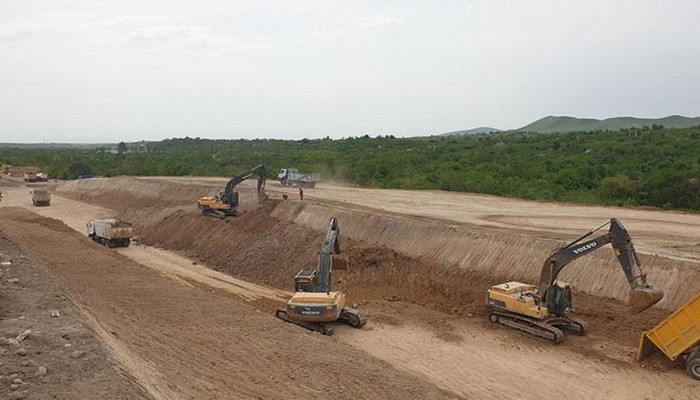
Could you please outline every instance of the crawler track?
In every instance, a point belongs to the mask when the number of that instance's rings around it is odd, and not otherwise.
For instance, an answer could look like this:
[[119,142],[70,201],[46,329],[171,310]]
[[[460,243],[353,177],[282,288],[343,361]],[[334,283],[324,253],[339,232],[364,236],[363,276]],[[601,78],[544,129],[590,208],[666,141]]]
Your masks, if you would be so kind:
[[489,320],[493,323],[498,324],[523,333],[529,336],[555,344],[560,342],[564,339],[564,334],[562,330],[554,326],[550,325],[544,320],[540,321],[520,316],[503,311],[493,310],[488,315]]

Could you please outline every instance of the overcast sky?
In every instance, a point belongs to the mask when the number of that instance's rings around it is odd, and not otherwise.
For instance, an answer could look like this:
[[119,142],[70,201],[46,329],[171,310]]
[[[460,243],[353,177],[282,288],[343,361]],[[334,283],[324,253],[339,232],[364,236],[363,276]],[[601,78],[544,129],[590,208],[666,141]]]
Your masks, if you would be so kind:
[[108,142],[163,139],[169,137],[250,138],[310,138],[387,134],[410,136],[440,133],[485,125],[503,129],[516,128],[549,114],[599,118],[618,116],[660,117],[672,114],[700,116],[700,1],[605,0],[593,1],[536,0],[430,1],[295,1],[66,0],[0,0],[0,142]]

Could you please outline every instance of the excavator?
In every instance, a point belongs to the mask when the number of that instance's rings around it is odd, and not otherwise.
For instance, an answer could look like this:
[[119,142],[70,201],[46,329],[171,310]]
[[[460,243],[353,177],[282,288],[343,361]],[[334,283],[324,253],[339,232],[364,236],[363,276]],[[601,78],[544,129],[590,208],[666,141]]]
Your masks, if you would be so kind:
[[[630,286],[629,303],[632,313],[638,313],[652,306],[662,299],[664,295],[663,290],[648,285],[637,253],[626,229],[616,218],[612,219],[552,253],[546,260],[542,268],[538,286],[517,282],[510,282],[490,287],[487,295],[488,317],[491,322],[513,329],[530,336],[556,344],[563,340],[564,332],[576,335],[584,335],[588,325],[572,315],[572,291],[569,285],[557,280],[558,275],[569,263],[610,243]],[[592,239],[584,240],[607,225],[611,226],[608,232]]]
[[318,268],[303,269],[294,277],[295,293],[284,308],[276,310],[276,316],[283,320],[326,335],[333,335],[333,322],[339,320],[343,321],[356,328],[362,327],[366,322],[365,316],[359,311],[346,306],[346,299],[344,293],[331,290],[331,278],[334,255],[340,253],[340,247],[339,226],[336,218],[331,218],[327,233],[318,255]]
[[257,189],[259,202],[265,199],[265,186],[267,174],[264,164],[261,164],[229,180],[224,191],[213,197],[209,196],[200,198],[197,203],[198,207],[204,215],[223,219],[228,216],[234,216],[238,215],[236,209],[239,204],[239,194],[233,189],[241,182],[255,175],[258,175]]

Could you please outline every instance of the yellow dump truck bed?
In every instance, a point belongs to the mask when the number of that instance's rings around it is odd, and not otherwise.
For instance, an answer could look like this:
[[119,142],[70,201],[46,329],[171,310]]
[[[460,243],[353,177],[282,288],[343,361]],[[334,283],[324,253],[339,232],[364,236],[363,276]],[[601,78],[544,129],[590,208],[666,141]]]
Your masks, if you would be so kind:
[[638,359],[643,358],[645,351],[645,346],[648,342],[652,343],[668,357],[672,360],[696,346],[700,344],[700,291],[692,299],[655,327],[643,333],[641,337],[638,355]]

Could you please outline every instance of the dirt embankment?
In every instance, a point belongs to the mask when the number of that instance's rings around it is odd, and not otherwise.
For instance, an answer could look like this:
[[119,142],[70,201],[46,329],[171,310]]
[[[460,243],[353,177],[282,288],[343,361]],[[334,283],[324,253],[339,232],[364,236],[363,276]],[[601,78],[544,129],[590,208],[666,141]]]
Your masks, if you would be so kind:
[[156,398],[344,398],[452,398],[456,397],[347,345],[284,323],[237,299],[202,290],[168,278],[151,269],[144,268],[125,257],[86,240],[83,236],[58,221],[41,217],[22,209],[2,208],[0,229],[51,271],[68,292],[84,318],[122,365]]
[[[505,280],[537,282],[543,259],[565,242],[535,236],[502,228],[477,226],[374,211],[336,202],[314,203],[287,201],[266,209],[269,215],[313,230],[315,235],[325,231],[328,219],[333,215],[341,221],[343,238],[378,247],[383,247],[436,268],[443,267],[447,276],[456,268],[473,275],[490,277],[484,288]],[[217,182],[183,182],[175,180],[140,178],[114,178],[73,182],[61,187],[59,192],[72,198],[97,204],[117,210],[126,218],[136,223],[145,239],[154,233],[171,245],[175,240],[166,238],[151,228],[162,223],[168,216],[181,212],[188,213],[194,209],[194,202],[199,196],[215,193],[221,188]],[[571,282],[577,290],[600,297],[608,297],[623,301],[627,301],[628,285],[612,251],[603,250],[579,259],[560,274],[563,281]],[[665,290],[666,296],[657,306],[670,310],[676,309],[700,289],[700,265],[694,262],[642,254],[641,258],[650,283]],[[296,245],[297,236],[305,236],[298,228],[285,232],[284,243],[271,246],[282,249],[301,267],[308,252]],[[260,235],[255,225],[249,225],[244,236],[227,230],[227,234],[235,234],[238,251],[251,255],[249,250],[257,246],[243,236],[264,238],[273,233],[264,228],[265,235]],[[243,211],[255,212],[257,200],[249,187],[240,188]],[[214,229],[209,235],[213,238],[220,229]],[[217,249],[217,243],[210,241],[208,245]],[[263,278],[260,282],[275,283]],[[188,246],[176,246],[172,248],[182,249]]]
[[[221,220],[203,217],[190,206],[183,206],[181,194],[193,189],[174,190],[179,184],[148,181],[148,196],[166,199],[167,207],[142,219],[143,210],[144,198],[113,184],[108,187],[85,187],[77,192],[65,187],[66,194],[113,207],[138,226],[143,243],[179,251],[223,272],[283,289],[291,289],[293,275],[304,266],[313,266],[330,217],[337,216],[340,222],[343,251],[350,259],[350,270],[334,272],[335,287],[347,291],[351,303],[378,300],[403,301],[464,317],[474,317],[479,325],[483,322],[485,290],[495,283],[511,280],[536,281],[543,254],[548,254],[559,243],[552,240],[536,240],[499,230],[475,229],[384,215],[375,215],[335,206],[270,200],[257,209],[251,194],[246,212],[240,218]],[[576,300],[577,311],[589,321],[593,334],[610,338],[629,347],[634,347],[641,331],[648,329],[669,313],[656,307],[636,316],[629,315],[627,306],[618,300],[578,293]],[[580,260],[570,268],[575,272],[564,277],[577,286],[600,285],[599,290],[609,294],[609,285],[619,288],[618,298],[626,296],[627,287],[613,255],[601,252],[588,261]],[[137,180],[128,184],[137,193],[146,188]],[[699,279],[678,282],[687,286],[698,285]],[[591,344],[584,339],[579,345],[588,353]],[[155,194],[160,186],[164,193]],[[672,290],[669,297],[676,295]]]
[[[504,280],[538,282],[541,265],[548,255],[565,243],[557,240],[536,238],[502,229],[477,227],[470,225],[452,225],[442,222],[360,212],[351,208],[313,204],[302,204],[298,203],[283,203],[272,212],[273,216],[318,230],[326,219],[333,215],[343,222],[343,232],[346,236],[360,241],[390,248],[406,256],[420,260],[430,265],[465,271],[495,277],[487,287]],[[578,290],[600,297],[608,297],[623,301],[627,300],[629,287],[613,252],[605,248],[573,262],[560,276],[562,281],[569,282]],[[641,254],[641,260],[650,283],[665,290],[666,296],[657,306],[672,310],[684,303],[700,290],[700,265],[696,263]]]

